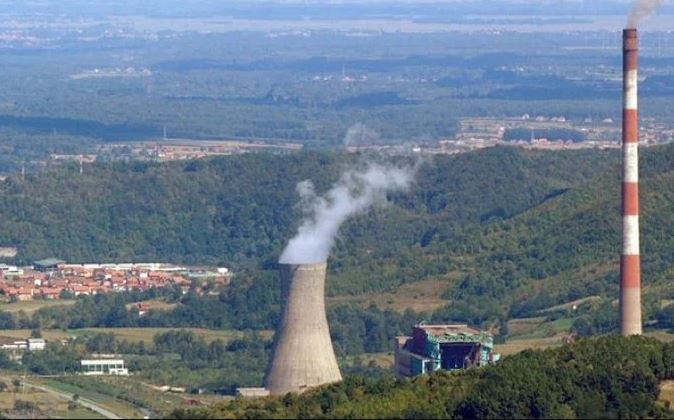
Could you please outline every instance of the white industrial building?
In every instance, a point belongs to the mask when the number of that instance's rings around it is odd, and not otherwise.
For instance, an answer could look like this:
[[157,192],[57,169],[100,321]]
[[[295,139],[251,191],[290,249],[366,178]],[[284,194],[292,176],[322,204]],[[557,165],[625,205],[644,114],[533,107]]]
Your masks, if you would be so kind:
[[119,375],[124,376],[128,375],[128,370],[124,364],[124,360],[120,359],[93,359],[89,360],[81,360],[82,375]]
[[39,338],[32,338],[20,340],[9,338],[3,338],[0,342],[0,349],[6,350],[35,351],[41,351],[45,350],[46,346],[46,340]]
[[46,346],[46,340],[45,340],[41,338],[30,338],[26,340],[27,342],[27,347],[28,351],[40,351],[45,350]]

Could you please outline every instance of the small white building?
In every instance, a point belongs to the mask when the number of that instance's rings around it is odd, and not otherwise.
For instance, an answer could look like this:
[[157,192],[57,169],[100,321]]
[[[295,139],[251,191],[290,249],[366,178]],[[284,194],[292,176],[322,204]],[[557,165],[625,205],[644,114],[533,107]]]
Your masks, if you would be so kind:
[[0,349],[7,350],[22,350],[22,351],[27,349],[27,341],[25,340],[16,340],[8,338],[1,341],[0,345]]
[[128,369],[126,368],[122,359],[94,359],[90,360],[81,360],[82,375],[115,375],[128,376]]
[[15,356],[20,354],[26,351],[41,351],[45,350],[46,344],[46,340],[39,338],[41,339],[32,338],[20,340],[12,339],[7,337],[3,337],[0,341],[0,349],[5,350],[11,351]]
[[46,344],[46,340],[41,338],[30,338],[26,340],[27,344],[27,347],[28,351],[41,351],[45,350]]
[[270,396],[270,391],[265,388],[254,387],[249,388],[237,388],[236,392],[238,396],[245,398],[261,398]]
[[4,264],[0,264],[0,272],[1,270],[5,277],[20,276],[24,274],[24,270],[15,266],[11,266]]

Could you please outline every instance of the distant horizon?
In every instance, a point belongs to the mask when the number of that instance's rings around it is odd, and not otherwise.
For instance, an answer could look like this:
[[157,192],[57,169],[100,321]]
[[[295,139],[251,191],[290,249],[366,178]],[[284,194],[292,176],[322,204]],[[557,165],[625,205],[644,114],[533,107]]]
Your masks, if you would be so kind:
[[[559,16],[605,15],[627,15],[631,8],[632,0],[607,0],[600,2],[589,0],[342,0],[230,0],[226,2],[215,0],[195,0],[187,3],[181,0],[148,0],[140,3],[129,0],[58,0],[35,1],[5,0],[0,2],[0,13],[15,14],[29,13],[48,14],[71,14],[76,16],[97,15],[133,15],[139,13],[148,17],[153,16],[224,16],[242,14],[249,14],[252,10],[265,14],[270,18],[281,9],[290,9],[295,12],[321,12],[319,8],[326,7],[346,13],[351,12],[370,13],[389,15],[401,13],[412,13],[416,16],[423,16],[432,11],[432,16],[438,18],[444,16],[436,14],[451,7],[452,17],[456,14],[497,14],[504,17],[516,15]],[[665,1],[658,13],[662,15],[674,14],[674,1]],[[393,6],[393,10],[383,6]]]
[[[423,33],[458,31],[503,30],[522,32],[616,31],[628,26],[628,16],[632,6],[632,0],[609,0],[598,2],[591,0],[375,0],[233,0],[225,2],[217,0],[197,0],[187,3],[182,0],[148,0],[140,3],[129,0],[49,0],[40,2],[34,1],[0,0],[0,16],[5,16],[11,27],[13,17],[28,17],[42,19],[87,19],[99,22],[120,24],[127,18],[131,27],[143,30],[165,30],[209,32],[318,30]],[[657,13],[644,19],[640,27],[646,31],[673,31],[671,17],[674,13],[674,1],[665,1]]]

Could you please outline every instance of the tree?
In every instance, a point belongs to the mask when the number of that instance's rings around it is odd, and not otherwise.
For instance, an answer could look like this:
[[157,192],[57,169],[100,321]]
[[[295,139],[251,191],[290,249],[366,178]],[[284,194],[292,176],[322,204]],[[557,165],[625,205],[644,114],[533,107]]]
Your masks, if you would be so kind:
[[34,327],[31,331],[31,338],[42,338],[42,331],[40,327],[38,326],[36,327]]

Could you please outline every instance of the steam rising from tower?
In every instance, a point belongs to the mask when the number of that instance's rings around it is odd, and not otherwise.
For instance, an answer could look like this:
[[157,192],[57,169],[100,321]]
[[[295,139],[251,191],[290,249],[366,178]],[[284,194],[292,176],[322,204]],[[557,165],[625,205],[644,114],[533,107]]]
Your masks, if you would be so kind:
[[375,164],[370,164],[365,171],[349,171],[343,174],[338,182],[322,198],[316,195],[313,184],[309,180],[301,182],[297,186],[306,214],[296,236],[291,239],[280,257],[280,262],[284,264],[299,264],[325,262],[332,247],[341,225],[351,216],[368,210],[372,205],[386,202],[386,192],[407,189],[411,183],[413,176],[413,168],[386,167]]
[[638,34],[636,29],[625,29],[623,33],[623,94],[624,98],[623,117],[623,173],[622,196],[623,246],[621,258],[620,307],[621,321],[621,334],[626,336],[633,335],[640,335],[642,331],[641,302],[639,215],[639,178],[638,145],[639,136],[638,117]]
[[333,245],[340,226],[352,215],[363,212],[375,204],[385,201],[387,191],[406,189],[412,181],[412,169],[391,168],[372,164],[363,171],[349,171],[343,174],[338,182],[322,197],[317,196],[310,181],[300,182],[297,187],[306,211],[305,218],[296,236],[292,238],[280,257],[281,283],[283,308],[281,322],[275,336],[274,355],[265,379],[265,386],[273,396],[292,392],[301,392],[316,386],[340,381],[341,377],[331,340],[325,309],[324,294],[328,255]]
[[628,18],[628,28],[632,29],[636,29],[640,21],[644,18],[650,15],[656,11],[662,4],[664,0],[635,0],[633,7]]

